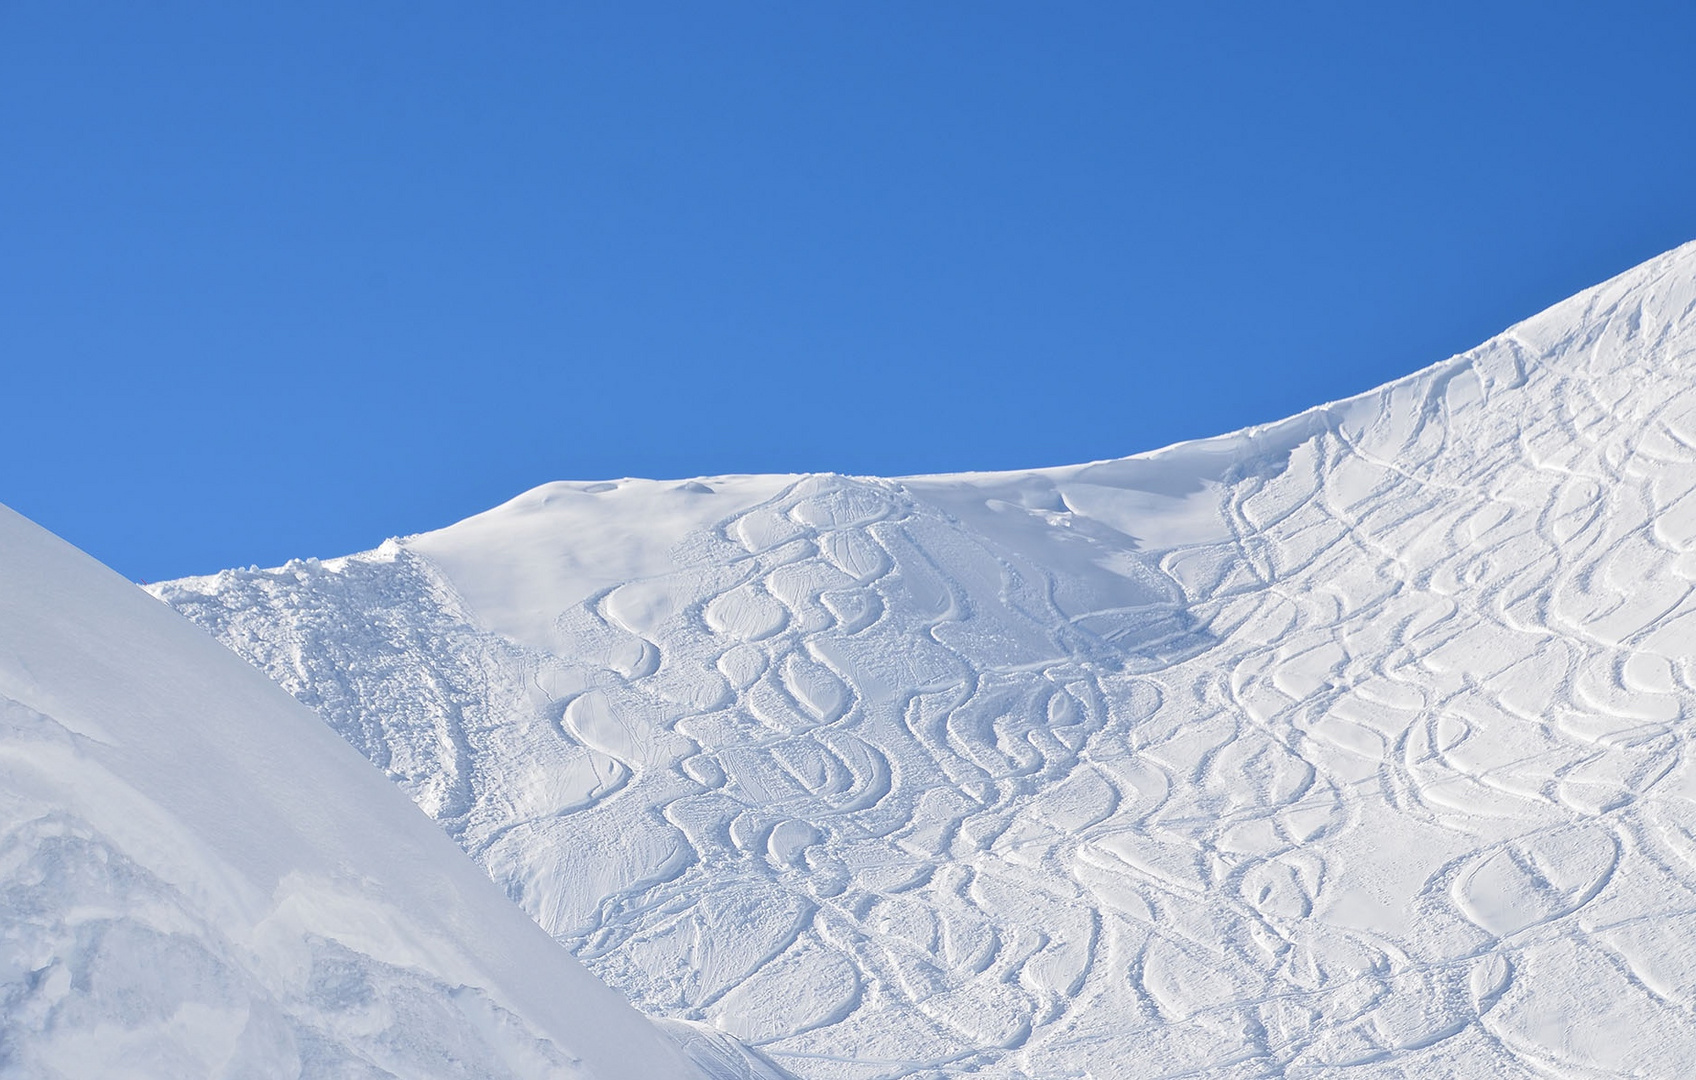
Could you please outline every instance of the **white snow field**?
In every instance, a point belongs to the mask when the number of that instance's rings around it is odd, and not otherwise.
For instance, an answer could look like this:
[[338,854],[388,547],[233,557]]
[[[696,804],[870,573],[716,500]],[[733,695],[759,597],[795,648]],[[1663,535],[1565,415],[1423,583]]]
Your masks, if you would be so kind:
[[631,1080],[709,1075],[684,1059],[679,1047],[553,943],[379,773],[271,682],[118,575],[7,509],[0,507],[0,1076],[31,1080],[109,1078],[589,1078]]
[[153,590],[280,682],[413,796],[540,925],[649,1014],[714,1024],[808,1080],[896,1077],[1674,1077],[1696,1063],[1696,765],[1696,245],[1685,246],[1548,310],[1474,350],[1375,391],[1260,428],[1116,461],[1028,472],[886,479],[817,475],[550,484],[462,523],[351,557],[178,581]]

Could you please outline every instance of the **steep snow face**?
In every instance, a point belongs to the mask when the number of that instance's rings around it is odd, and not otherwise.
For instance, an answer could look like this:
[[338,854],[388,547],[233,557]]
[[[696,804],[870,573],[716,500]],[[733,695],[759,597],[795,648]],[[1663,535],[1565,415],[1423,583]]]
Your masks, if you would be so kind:
[[699,1076],[668,1039],[555,945],[381,775],[268,680],[120,577],[6,509],[0,510],[0,1075],[11,1077],[282,1077],[630,1078]]
[[[408,790],[540,924],[651,1013],[702,1020],[747,1039],[802,1077],[984,1076],[1677,1075],[1696,1051],[1696,778],[1689,763],[1696,666],[1696,245],[1679,249],[1539,315],[1479,348],[1377,391],[1270,426],[1121,461],[1031,472],[881,480],[823,476],[550,486],[465,523],[346,559],[167,583],[155,591],[280,681]],[[668,543],[605,554],[607,529],[638,537],[649,514]]]

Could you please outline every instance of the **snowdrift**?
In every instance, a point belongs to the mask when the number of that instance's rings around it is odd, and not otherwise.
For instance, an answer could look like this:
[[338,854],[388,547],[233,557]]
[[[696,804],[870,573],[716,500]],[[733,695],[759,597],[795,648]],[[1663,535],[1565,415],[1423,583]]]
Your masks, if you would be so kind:
[[131,584],[11,511],[0,507],[0,1073],[29,1078],[152,1077],[572,1077],[634,1080],[701,1075],[668,1039],[555,945],[378,772],[274,684]]

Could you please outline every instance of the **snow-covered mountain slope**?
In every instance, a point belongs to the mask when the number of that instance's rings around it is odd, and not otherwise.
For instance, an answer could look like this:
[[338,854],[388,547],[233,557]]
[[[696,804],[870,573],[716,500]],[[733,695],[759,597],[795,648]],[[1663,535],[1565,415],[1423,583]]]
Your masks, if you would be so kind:
[[379,773],[264,677],[117,575],[5,508],[0,508],[0,1076],[26,1078],[358,1077],[698,1078],[676,1045],[556,946]]
[[1119,461],[1022,473],[883,479],[818,476],[549,485],[463,523],[348,558],[174,582],[155,591],[282,683],[412,794],[541,925],[651,1014],[701,1019],[749,1040],[801,1077],[1673,1076],[1696,1059],[1696,776],[1689,761],[1696,674],[1696,244],[1571,299],[1465,354],[1371,393],[1268,426]]

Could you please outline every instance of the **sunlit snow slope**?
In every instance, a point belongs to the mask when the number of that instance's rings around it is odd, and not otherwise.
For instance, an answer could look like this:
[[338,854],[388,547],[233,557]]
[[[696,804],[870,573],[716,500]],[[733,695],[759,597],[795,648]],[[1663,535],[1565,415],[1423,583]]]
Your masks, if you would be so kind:
[[628,1078],[699,1076],[665,1037],[549,940],[377,772],[269,681],[117,575],[5,508],[0,508],[0,1075],[34,1080],[100,1078]]
[[1262,428],[1119,461],[1022,473],[886,479],[809,476],[548,485],[469,521],[346,559],[180,581],[155,591],[277,679],[412,794],[542,926],[652,1014],[702,1019],[752,1041],[798,1075],[819,1080],[904,1076],[1676,1076],[1696,1060],[1696,780],[1688,761],[1696,681],[1696,249],[1688,245],[1543,313],[1474,350],[1377,391]]

